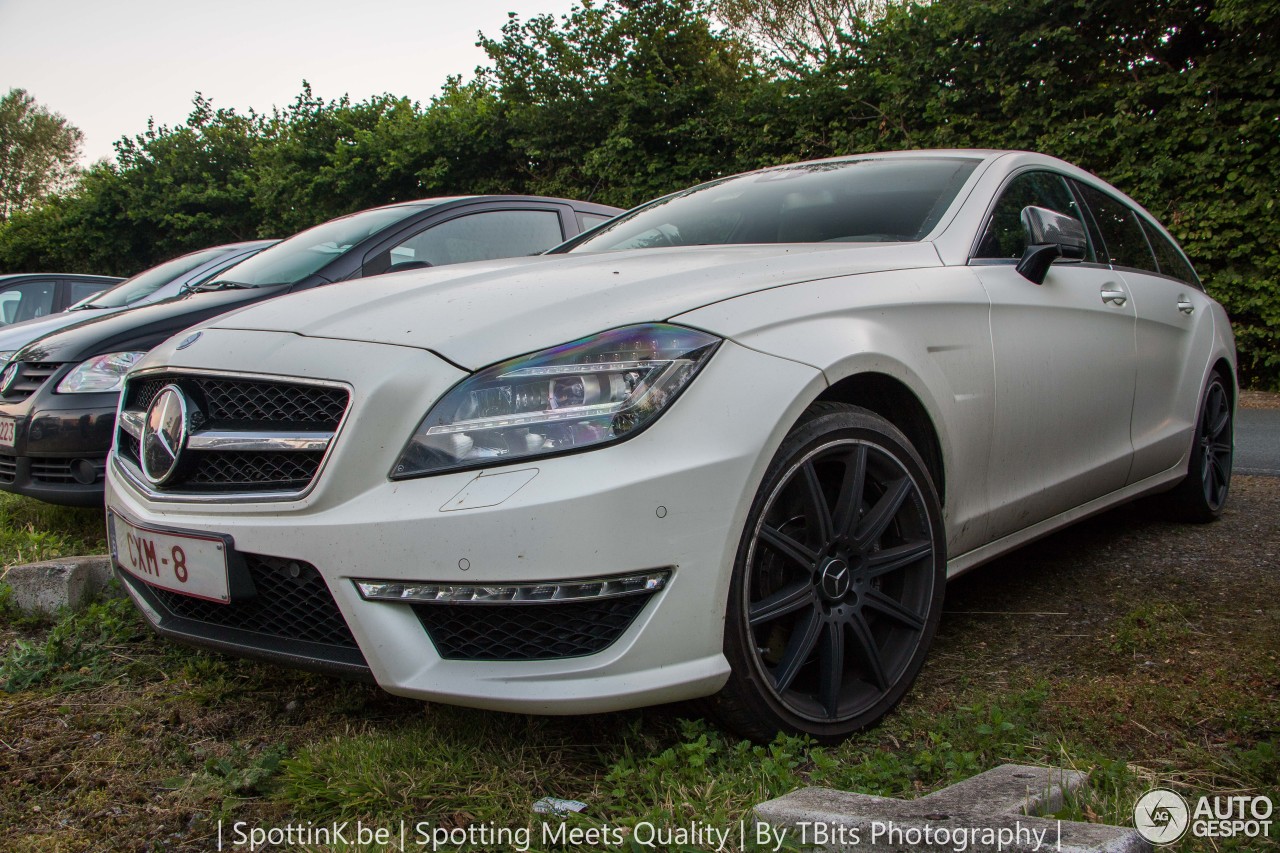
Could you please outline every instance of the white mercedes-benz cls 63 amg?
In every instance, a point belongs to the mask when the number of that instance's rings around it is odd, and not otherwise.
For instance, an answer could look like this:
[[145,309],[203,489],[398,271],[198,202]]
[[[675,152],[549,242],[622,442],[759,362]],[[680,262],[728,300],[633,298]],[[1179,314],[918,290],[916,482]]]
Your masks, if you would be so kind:
[[122,394],[107,491],[109,537],[118,572],[131,597],[160,634],[209,648],[370,679],[395,694],[504,711],[575,715],[699,697],[728,728],[757,739],[788,730],[829,742],[876,721],[900,700],[917,674],[938,625],[946,579],[1088,515],[1153,492],[1183,519],[1208,522],[1221,512],[1229,486],[1237,371],[1231,327],[1177,244],[1145,209],[1095,176],[1051,157],[1023,152],[957,150],[873,154],[778,166],[699,185],[640,206],[541,256],[379,276],[268,301],[176,335],[135,366]]

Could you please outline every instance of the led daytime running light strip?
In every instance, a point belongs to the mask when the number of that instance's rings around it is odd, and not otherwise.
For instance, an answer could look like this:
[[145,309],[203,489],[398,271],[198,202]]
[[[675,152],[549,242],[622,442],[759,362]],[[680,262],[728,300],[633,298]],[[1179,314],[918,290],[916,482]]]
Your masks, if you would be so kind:
[[665,587],[672,572],[667,569],[632,575],[536,583],[500,584],[456,584],[404,581],[374,580],[353,580],[362,598],[373,601],[390,601],[408,603],[483,604],[529,604],[602,599],[657,592]]
[[658,360],[615,362],[606,362],[521,368],[501,374],[498,379],[533,377],[547,377],[636,370],[649,370],[672,363],[669,359]]

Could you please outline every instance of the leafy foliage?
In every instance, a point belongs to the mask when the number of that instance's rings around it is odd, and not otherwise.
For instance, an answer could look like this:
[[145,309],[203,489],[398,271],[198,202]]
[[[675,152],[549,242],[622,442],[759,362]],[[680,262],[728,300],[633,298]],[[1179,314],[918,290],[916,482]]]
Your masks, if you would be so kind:
[[41,106],[25,90],[14,88],[0,99],[0,222],[5,221],[12,213],[37,206],[52,194],[65,187],[73,180],[84,134],[62,116]]
[[[625,206],[714,177],[777,162],[897,148],[978,147],[1033,149],[1061,157],[1099,174],[1147,206],[1185,246],[1212,293],[1233,315],[1245,383],[1280,388],[1280,219],[1273,210],[1280,176],[1275,116],[1280,113],[1280,4],[1271,0],[942,0],[920,3],[673,0],[666,3],[584,1],[566,16],[510,17],[497,35],[479,39],[490,63],[472,79],[453,78],[427,105],[385,94],[361,102],[317,100],[305,84],[294,104],[266,115],[217,109],[199,95],[184,126],[156,128],[117,144],[119,163],[90,168],[75,189],[0,225],[0,270],[60,268],[121,275],[205,245],[258,236],[280,236],[357,209],[416,197],[468,193],[511,192],[580,197]],[[794,10],[812,6],[826,11],[809,22],[822,31],[810,39]]]

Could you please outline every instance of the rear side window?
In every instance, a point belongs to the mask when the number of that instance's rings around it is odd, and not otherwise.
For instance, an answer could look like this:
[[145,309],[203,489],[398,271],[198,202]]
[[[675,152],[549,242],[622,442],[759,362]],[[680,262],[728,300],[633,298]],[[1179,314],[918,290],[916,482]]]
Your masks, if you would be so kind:
[[[975,254],[976,259],[1020,259],[1027,247],[1026,236],[1021,220],[1022,210],[1028,206],[1045,208],[1076,219],[1084,227],[1082,213],[1064,178],[1051,172],[1036,171],[1018,175],[1005,188],[996,204]],[[1090,246],[1086,251],[1085,261],[1095,261],[1094,250]]]
[[1078,184],[1080,191],[1092,213],[1101,233],[1109,263],[1114,266],[1157,272],[1158,268],[1138,215],[1125,204],[1101,191],[1085,184]]
[[1148,222],[1140,220],[1154,252],[1160,273],[1175,278],[1199,288],[1203,287],[1192,267],[1175,243]]
[[576,217],[580,231],[586,231],[611,219],[611,216],[579,211],[575,211]]
[[37,280],[22,283],[0,292],[0,325],[7,325],[49,315],[53,311],[55,294],[55,282],[51,280]]

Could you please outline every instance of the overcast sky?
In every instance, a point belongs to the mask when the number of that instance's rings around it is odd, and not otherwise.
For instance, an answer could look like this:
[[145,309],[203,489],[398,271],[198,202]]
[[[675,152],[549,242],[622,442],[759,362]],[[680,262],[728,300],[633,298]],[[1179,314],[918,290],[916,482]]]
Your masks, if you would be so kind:
[[212,100],[215,107],[266,110],[292,102],[307,79],[318,97],[328,100],[347,94],[357,101],[386,92],[427,102],[452,73],[467,77],[487,59],[475,45],[477,30],[496,37],[511,11],[525,20],[538,13],[566,14],[573,0],[219,0],[199,4],[188,0],[0,0],[0,95],[14,87],[26,89],[38,102],[66,117],[83,131],[85,161],[114,157],[113,141],[145,131],[148,117],[168,126],[185,121],[197,90]]

